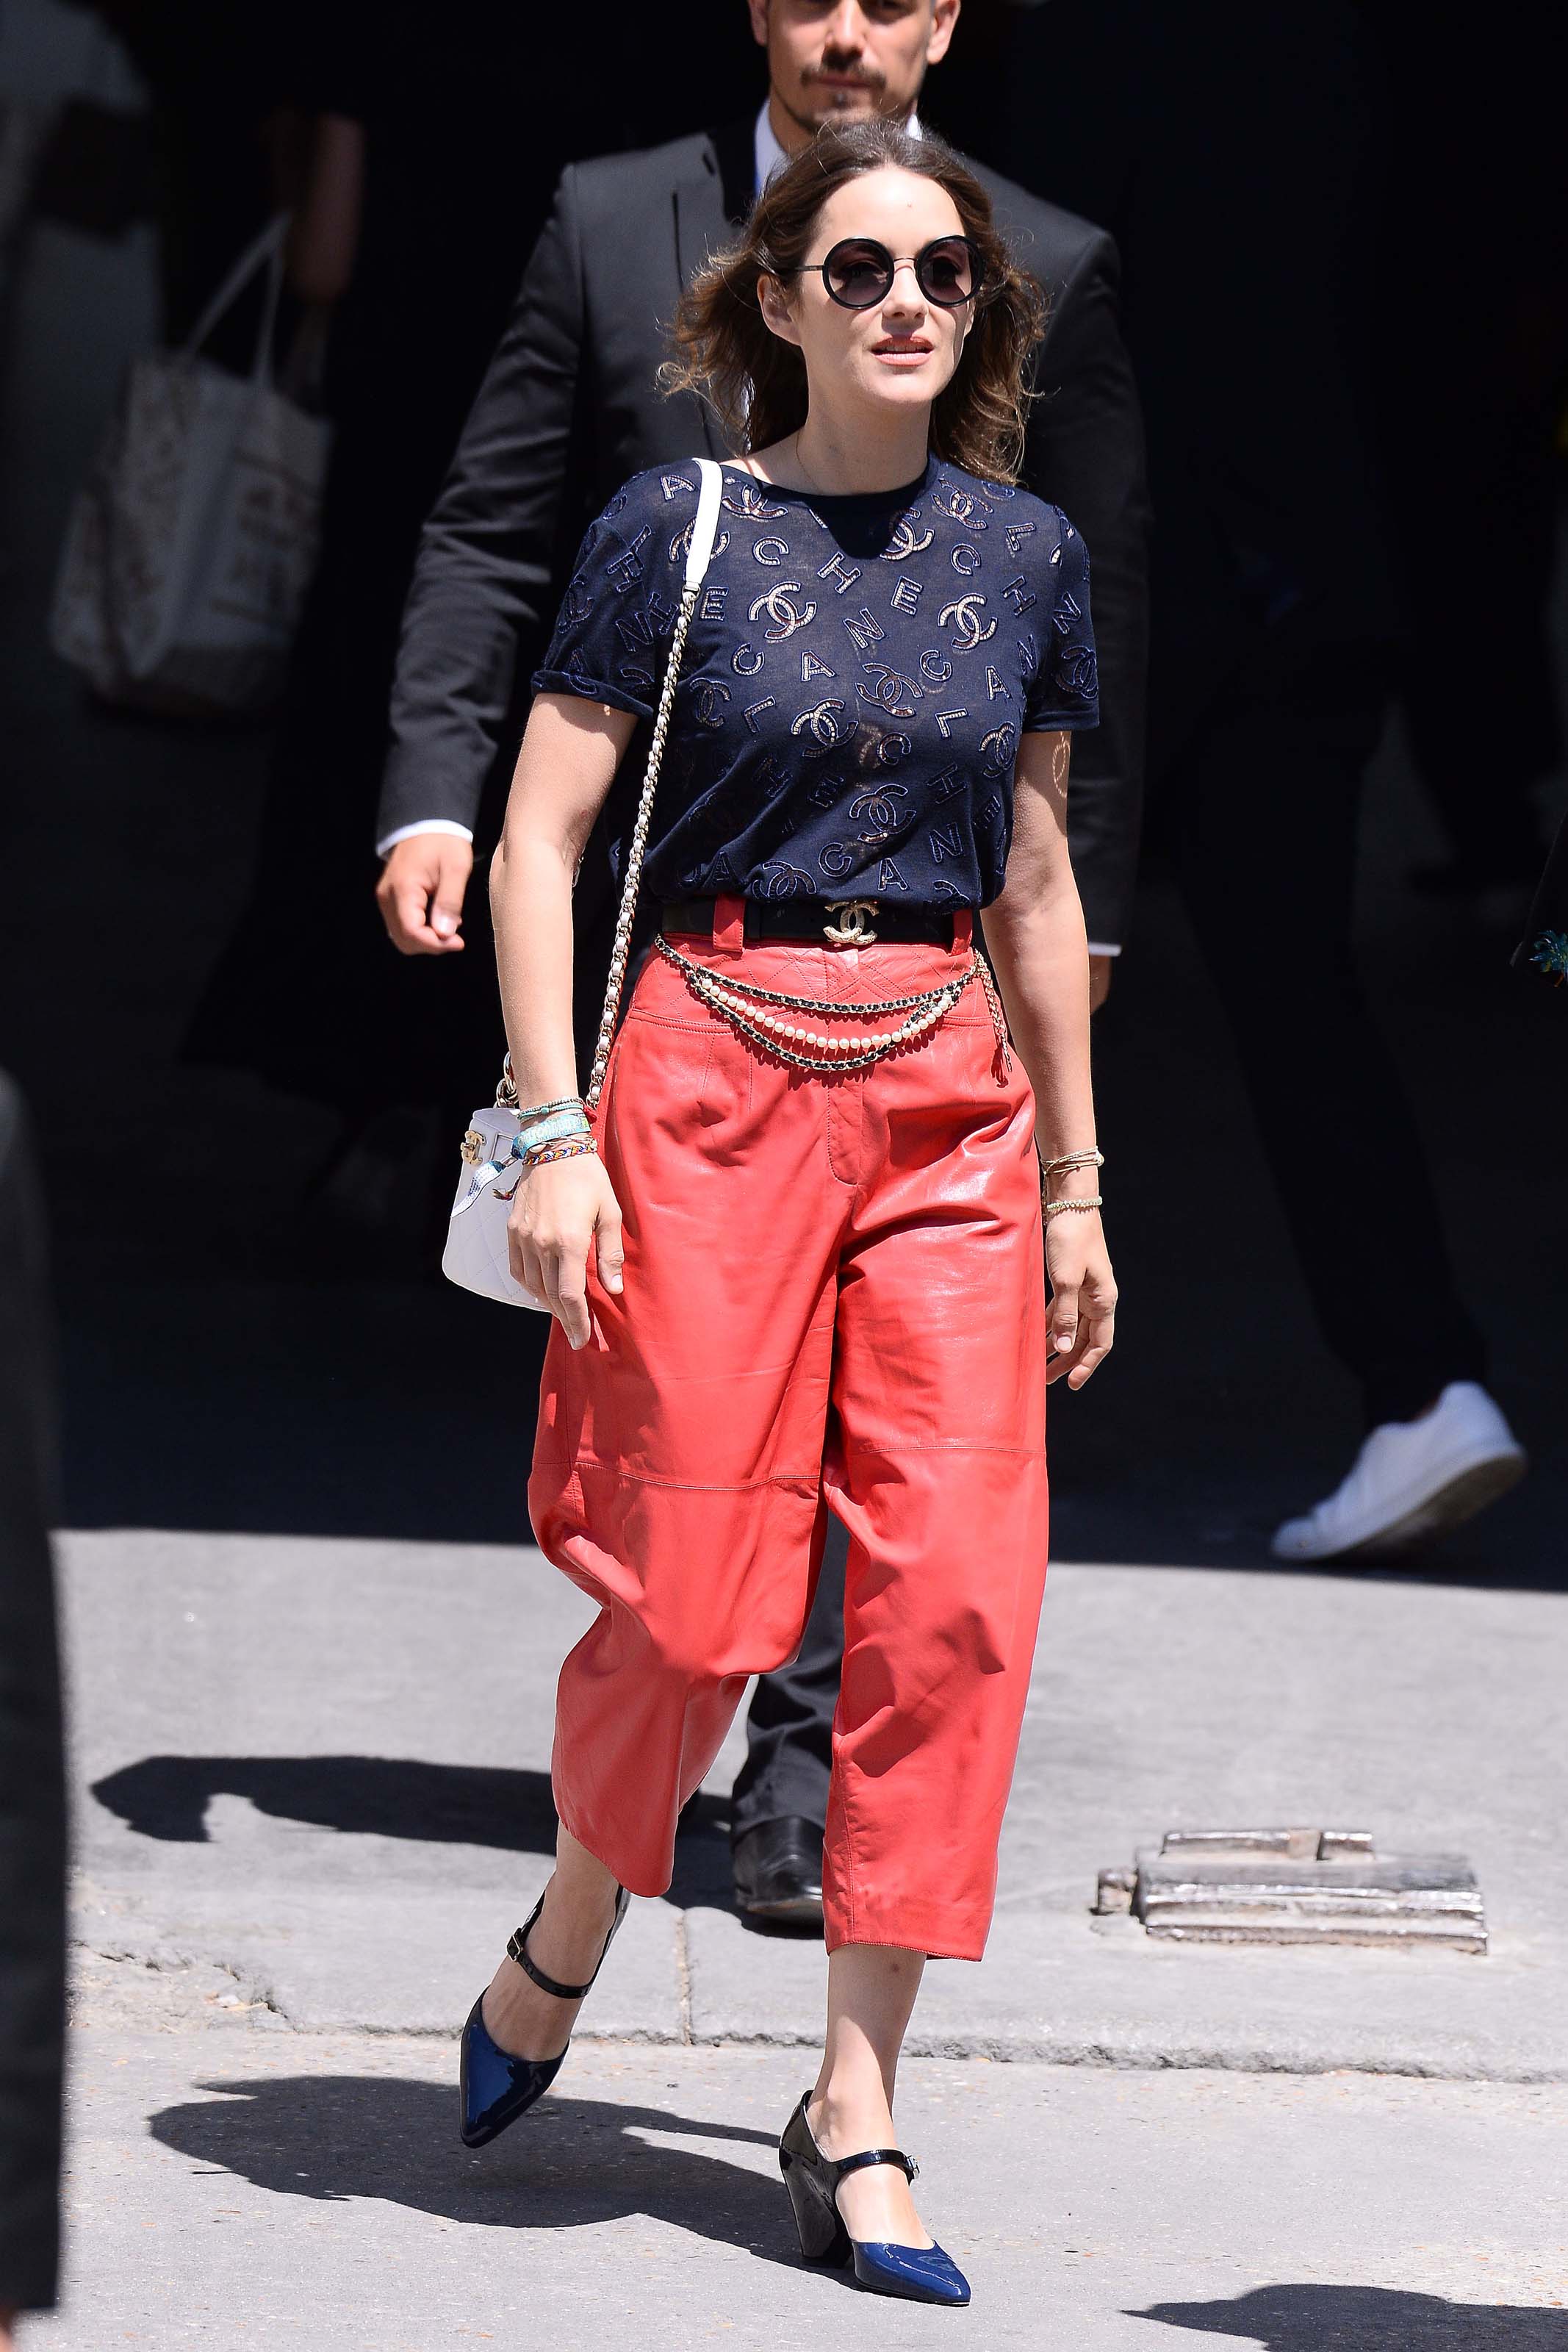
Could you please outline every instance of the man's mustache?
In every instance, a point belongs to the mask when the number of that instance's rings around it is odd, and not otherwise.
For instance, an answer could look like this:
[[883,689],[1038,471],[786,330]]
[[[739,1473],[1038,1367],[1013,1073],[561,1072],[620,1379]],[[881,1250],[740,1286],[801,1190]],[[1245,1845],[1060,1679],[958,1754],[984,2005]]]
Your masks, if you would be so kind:
[[846,60],[841,65],[830,56],[825,56],[815,68],[808,69],[803,78],[808,84],[815,81],[819,76],[831,74],[838,79],[841,88],[845,82],[872,93],[879,93],[886,88],[886,78],[879,74],[855,71],[852,61]]

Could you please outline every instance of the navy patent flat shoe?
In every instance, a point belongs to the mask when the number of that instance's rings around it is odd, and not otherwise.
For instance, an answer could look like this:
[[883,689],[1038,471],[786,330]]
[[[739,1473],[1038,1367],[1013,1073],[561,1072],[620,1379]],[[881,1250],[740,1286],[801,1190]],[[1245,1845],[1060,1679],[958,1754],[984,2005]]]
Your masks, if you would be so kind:
[[[461,2137],[464,2145],[474,2149],[486,2144],[538,2102],[556,2078],[570,2043],[553,2058],[537,2061],[512,2055],[499,2049],[482,2021],[483,1994],[475,2004],[463,2031],[460,2048]],[[545,1898],[542,1894],[526,1923],[509,1940],[507,1953],[544,1991],[560,2000],[581,2000],[590,1990],[629,1906],[628,1891],[619,1887],[614,1918],[594,1974],[584,1986],[567,1986],[548,1976],[533,1963],[527,1951],[527,1937],[541,1914]]]
[[883,2163],[898,2167],[912,2182],[918,2167],[899,2148],[873,2148],[836,2161],[821,2155],[806,2119],[807,2098],[803,2095],[779,2142],[779,2165],[792,2207],[803,2260],[824,2267],[852,2268],[857,2284],[870,2291],[897,2297],[958,2307],[970,2302],[969,2283],[939,2244],[919,2249],[884,2242],[859,2242],[851,2240],[836,2204],[839,2181],[856,2171]]

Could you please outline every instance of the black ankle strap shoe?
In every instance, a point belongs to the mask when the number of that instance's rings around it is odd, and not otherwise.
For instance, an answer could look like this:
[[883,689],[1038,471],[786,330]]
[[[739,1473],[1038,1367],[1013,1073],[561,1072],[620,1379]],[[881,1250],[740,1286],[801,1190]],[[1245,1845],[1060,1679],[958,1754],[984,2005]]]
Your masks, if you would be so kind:
[[[460,2045],[461,2138],[468,2148],[486,2145],[538,2101],[553,2082],[570,2048],[570,2041],[556,2057],[535,2061],[501,2051],[484,2024],[482,1993],[465,2025]],[[527,1937],[541,1914],[546,1895],[542,1894],[526,1923],[510,1937],[507,1952],[540,1989],[557,1999],[576,2000],[584,1998],[591,1990],[630,1904],[628,1891],[618,1887],[615,1915],[599,1962],[586,1985],[568,1986],[549,1977],[532,1961],[527,1951]]]
[[810,2263],[841,2268],[852,2266],[857,2284],[869,2291],[902,2298],[956,2306],[967,2305],[971,2296],[967,2280],[939,2245],[915,2249],[888,2242],[852,2241],[836,2205],[839,2182],[859,2170],[883,2164],[899,2168],[912,2182],[919,2168],[900,2148],[872,2148],[838,2159],[827,2158],[817,2146],[806,2117],[808,2096],[802,2096],[779,2142],[779,2163],[794,2215],[803,2260]]

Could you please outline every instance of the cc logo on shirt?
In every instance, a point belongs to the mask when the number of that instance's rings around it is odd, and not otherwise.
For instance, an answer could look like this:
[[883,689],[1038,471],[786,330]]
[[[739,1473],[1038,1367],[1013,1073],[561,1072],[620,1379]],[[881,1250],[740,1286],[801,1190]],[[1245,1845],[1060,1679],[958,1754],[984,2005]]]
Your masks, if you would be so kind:
[[[673,536],[669,543],[669,559],[672,564],[679,562],[690,551],[695,521],[695,518]],[[723,553],[729,543],[729,533],[721,530],[716,538],[710,555],[715,558]]]
[[867,821],[873,825],[885,830],[894,825],[900,819],[899,799],[906,796],[907,788],[900,783],[891,782],[857,794],[851,803],[849,815],[855,821]]
[[982,773],[988,776],[997,776],[1006,772],[1012,761],[1017,740],[1016,730],[1009,723],[992,730],[982,738],[980,748],[982,755]]
[[952,625],[955,630],[955,649],[962,651],[972,650],[995,635],[998,624],[993,617],[982,626],[979,620],[979,611],[986,602],[983,596],[971,593],[956,599],[939,612],[938,625]]
[[808,756],[815,757],[842,742],[848,731],[841,722],[845,705],[841,699],[830,698],[801,713],[792,721],[790,731],[793,737],[808,732],[812,739],[812,746],[808,746]]
[[765,635],[768,642],[783,642],[813,618],[818,609],[815,602],[808,601],[804,607],[798,606],[793,600],[801,586],[798,581],[779,583],[753,601],[748,609],[748,618],[754,623],[766,613],[770,624]]
[[899,519],[888,545],[882,552],[881,560],[896,562],[920,552],[932,545],[934,533],[927,530],[923,536],[915,537],[915,525],[919,517],[906,517]]
[[868,662],[862,665],[863,671],[872,683],[860,685],[859,691],[863,698],[876,704],[891,716],[905,718],[914,716],[914,701],[923,696],[923,688],[885,662]]

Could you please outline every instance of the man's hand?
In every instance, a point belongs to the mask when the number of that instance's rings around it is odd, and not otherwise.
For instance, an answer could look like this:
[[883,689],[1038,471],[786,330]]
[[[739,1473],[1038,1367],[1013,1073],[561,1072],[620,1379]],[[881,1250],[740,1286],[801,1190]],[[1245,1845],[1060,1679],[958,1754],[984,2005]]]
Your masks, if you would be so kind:
[[1089,959],[1091,982],[1090,1008],[1092,1013],[1097,1012],[1106,1001],[1111,984],[1113,969],[1115,959],[1108,955],[1091,954]]
[[444,955],[464,949],[461,928],[465,893],[474,863],[472,845],[455,835],[431,833],[412,835],[395,845],[387,857],[375,894],[391,942],[404,955]]

